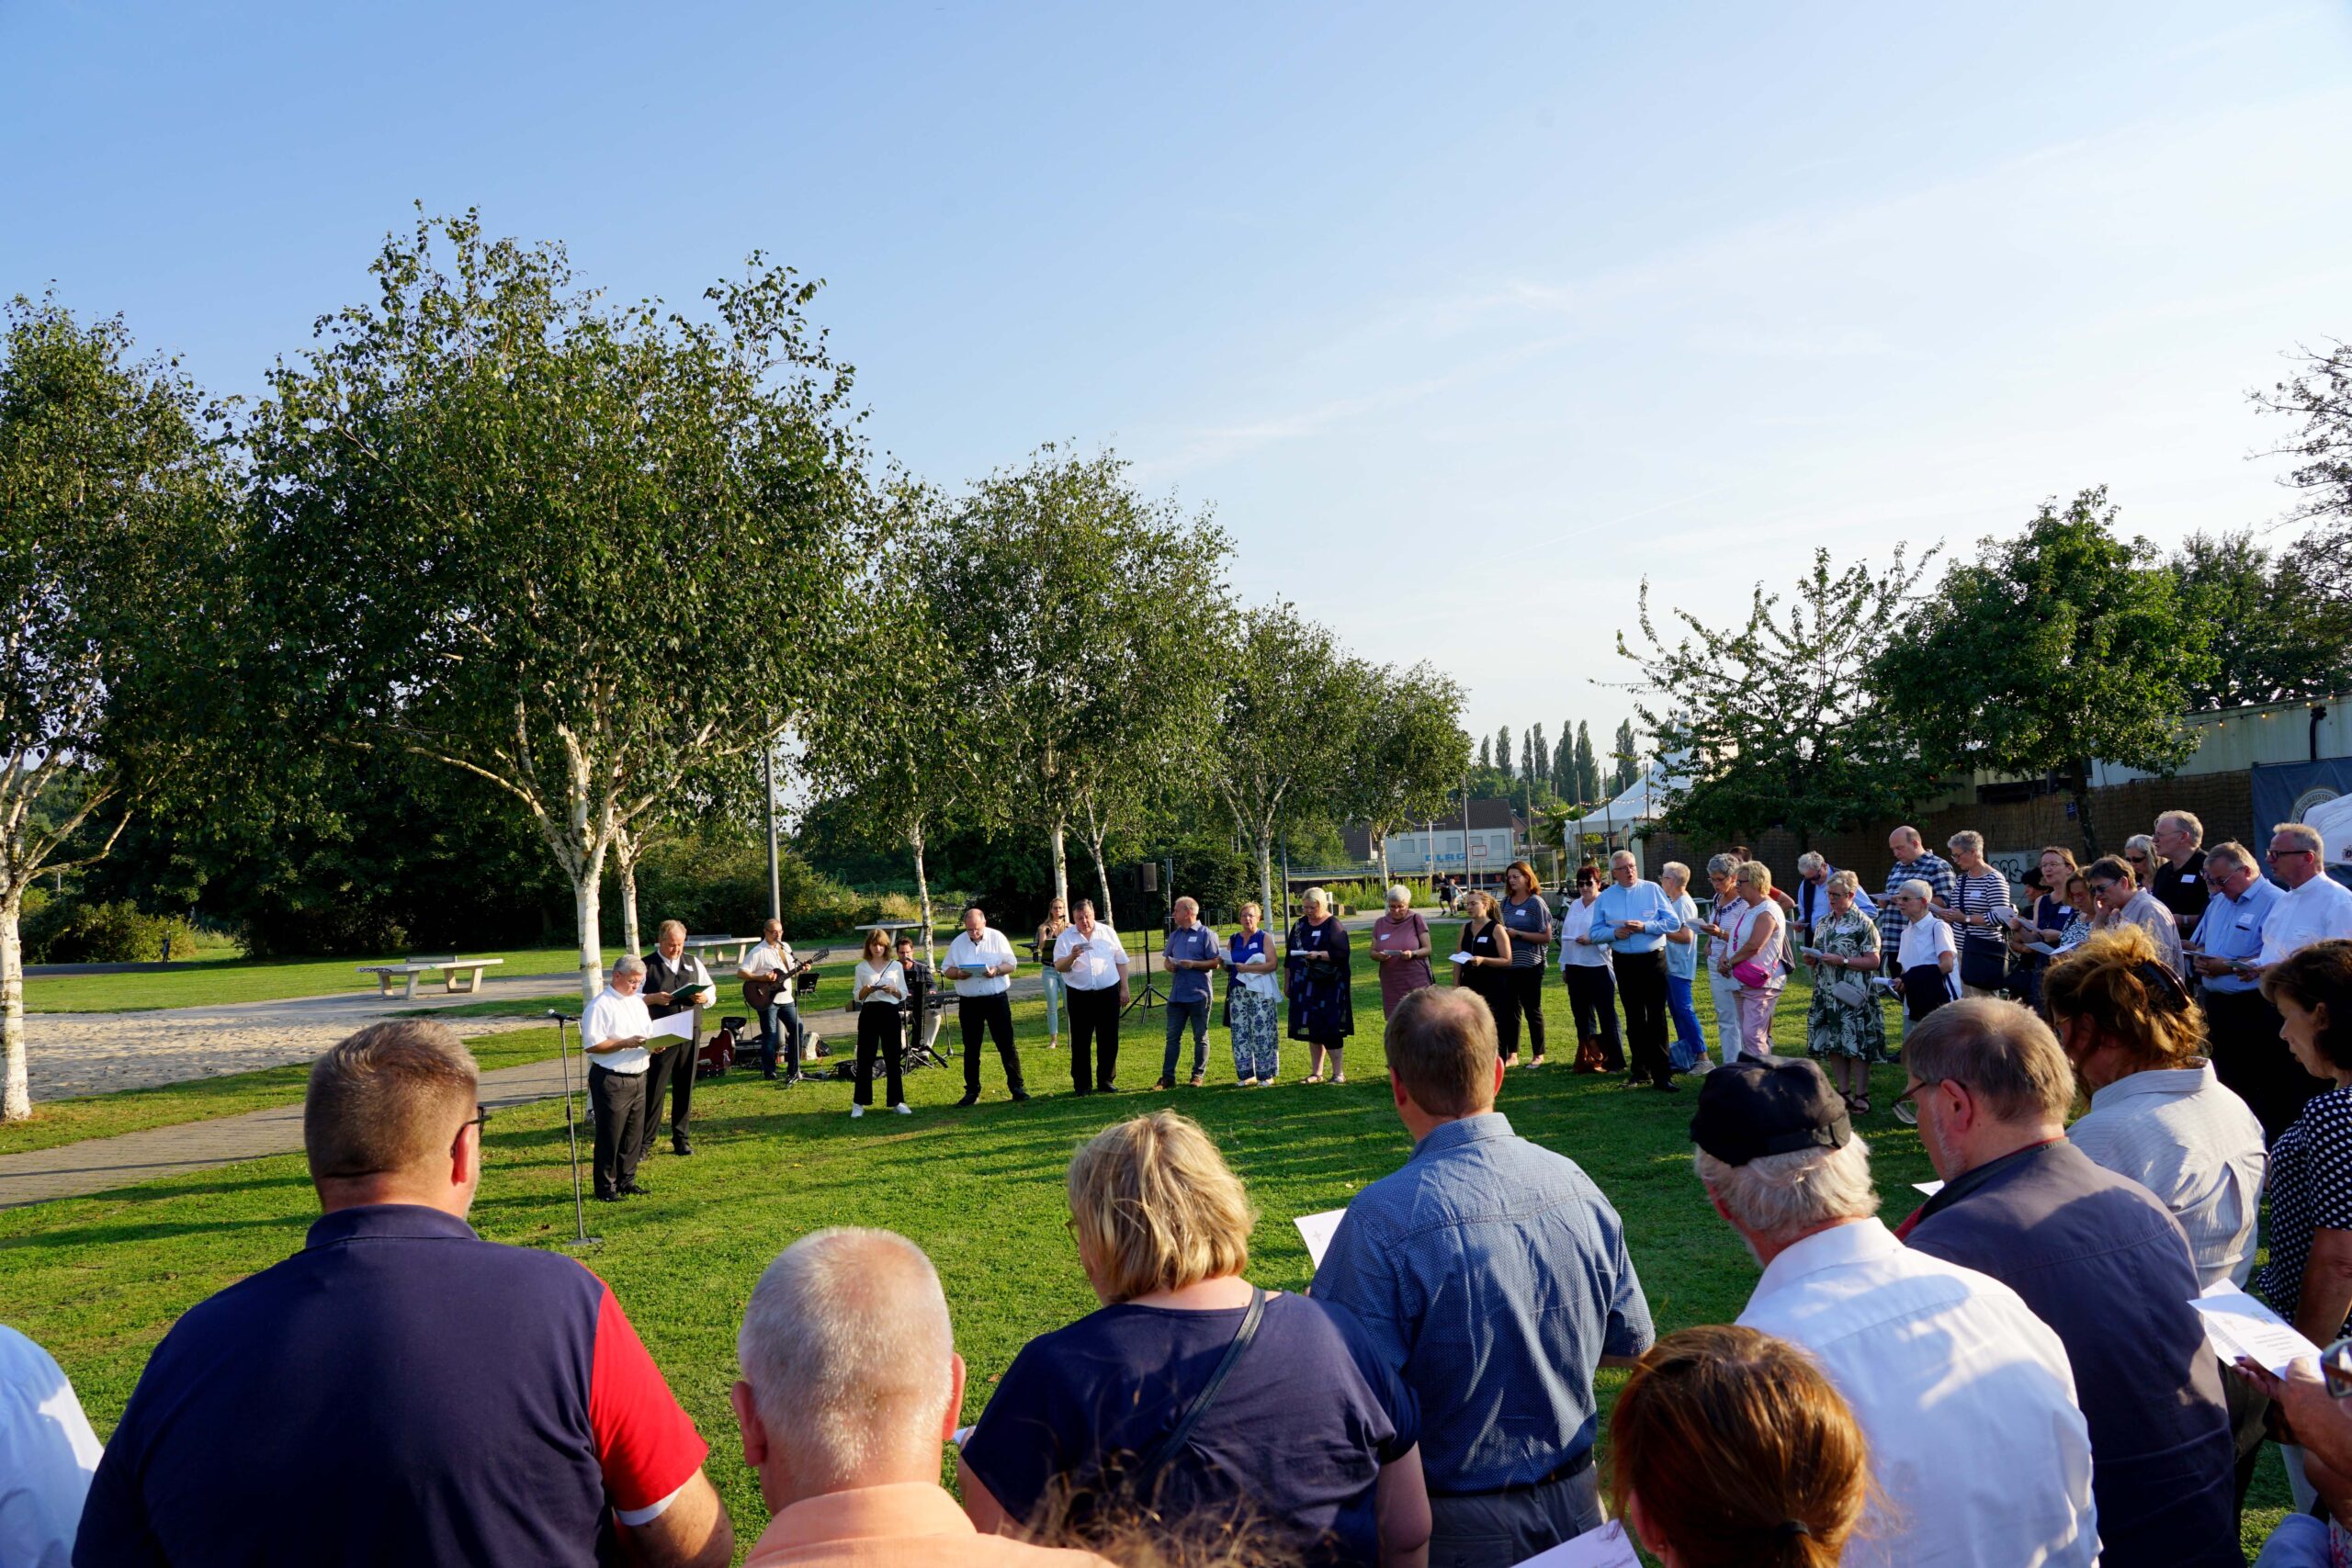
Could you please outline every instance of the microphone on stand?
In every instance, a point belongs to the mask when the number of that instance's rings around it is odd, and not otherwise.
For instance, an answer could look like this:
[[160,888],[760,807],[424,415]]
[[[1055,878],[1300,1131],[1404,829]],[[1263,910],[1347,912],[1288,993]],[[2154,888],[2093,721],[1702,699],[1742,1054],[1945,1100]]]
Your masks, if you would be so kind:
[[559,1032],[559,1052],[563,1066],[565,1107],[571,1177],[575,1204],[575,1245],[583,1245],[599,1239],[587,1235],[584,1226],[584,1211],[580,1173],[569,1051],[566,1042],[566,1025],[578,1023],[578,1016],[550,1007],[543,1016],[557,1021]]

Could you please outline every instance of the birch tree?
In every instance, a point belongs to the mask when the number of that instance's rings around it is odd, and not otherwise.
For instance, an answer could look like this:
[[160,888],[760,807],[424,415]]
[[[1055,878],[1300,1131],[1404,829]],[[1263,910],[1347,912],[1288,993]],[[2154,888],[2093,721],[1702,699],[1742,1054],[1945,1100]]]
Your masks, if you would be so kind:
[[232,566],[225,545],[230,477],[218,447],[204,436],[198,392],[169,362],[132,362],[130,338],[119,318],[83,326],[53,300],[18,298],[8,307],[0,377],[0,1121],[31,1115],[24,1026],[21,923],[25,895],[38,877],[73,872],[107,854],[144,792],[187,754],[186,741],[229,672],[204,668],[218,605],[208,604]]
[[356,746],[398,748],[489,781],[531,821],[573,888],[583,999],[602,987],[600,881],[617,838],[673,797],[690,770],[756,752],[783,730],[837,654],[841,581],[865,517],[847,367],[835,364],[804,316],[818,286],[753,255],[744,277],[711,288],[695,316],[647,300],[617,309],[575,286],[560,246],[487,240],[471,212],[388,239],[372,266],[378,298],[320,320],[318,347],[274,370],[247,436],[254,466],[254,542],[271,593],[260,609],[293,720]]
[[1464,695],[1458,683],[1424,662],[1401,672],[1387,668],[1370,672],[1359,723],[1344,763],[1346,810],[1368,826],[1385,888],[1392,877],[1385,839],[1394,830],[1409,822],[1432,818],[1444,810],[1469,761],[1470,741],[1460,722]]
[[1276,840],[1286,827],[1329,819],[1344,799],[1346,777],[1368,686],[1367,671],[1345,653],[1329,629],[1304,616],[1286,601],[1246,612],[1220,705],[1216,785],[1258,868],[1262,908],[1272,911],[1272,868]]

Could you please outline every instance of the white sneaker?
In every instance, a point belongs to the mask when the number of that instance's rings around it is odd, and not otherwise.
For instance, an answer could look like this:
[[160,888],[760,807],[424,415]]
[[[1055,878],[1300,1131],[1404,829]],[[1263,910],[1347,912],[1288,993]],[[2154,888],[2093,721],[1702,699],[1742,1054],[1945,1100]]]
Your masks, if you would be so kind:
[[852,1119],[862,1118],[865,1113],[865,1106],[854,1104],[849,1111]]
[[911,1108],[903,1101],[891,1108],[896,1113],[904,1116],[911,1116]]

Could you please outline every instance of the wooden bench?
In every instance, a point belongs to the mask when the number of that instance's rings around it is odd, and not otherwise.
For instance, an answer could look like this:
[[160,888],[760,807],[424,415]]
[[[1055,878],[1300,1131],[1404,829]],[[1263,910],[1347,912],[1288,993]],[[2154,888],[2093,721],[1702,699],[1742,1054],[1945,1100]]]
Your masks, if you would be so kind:
[[441,974],[448,994],[469,994],[478,992],[485,970],[503,964],[502,958],[467,959],[453,956],[447,959],[413,959],[399,964],[355,966],[359,973],[376,975],[379,984],[379,996],[391,996],[395,978],[403,982],[402,998],[413,999],[419,976]]

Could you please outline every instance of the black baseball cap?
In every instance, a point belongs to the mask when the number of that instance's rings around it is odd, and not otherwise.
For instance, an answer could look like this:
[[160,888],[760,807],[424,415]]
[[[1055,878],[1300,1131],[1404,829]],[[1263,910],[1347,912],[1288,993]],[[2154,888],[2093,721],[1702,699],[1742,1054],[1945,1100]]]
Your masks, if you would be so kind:
[[1772,1064],[1741,1062],[1716,1068],[1703,1077],[1689,1134],[1700,1149],[1728,1165],[1740,1166],[1760,1157],[1815,1148],[1843,1148],[1853,1135],[1843,1098],[1834,1091],[1818,1066],[1809,1059],[1790,1059]]

